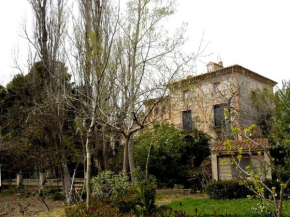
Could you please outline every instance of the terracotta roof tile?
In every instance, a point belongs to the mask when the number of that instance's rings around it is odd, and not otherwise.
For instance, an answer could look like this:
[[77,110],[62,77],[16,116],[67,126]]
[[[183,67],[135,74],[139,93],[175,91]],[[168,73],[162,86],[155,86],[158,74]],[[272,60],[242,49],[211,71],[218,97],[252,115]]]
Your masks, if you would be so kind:
[[[260,139],[253,139],[253,141],[249,141],[245,139],[243,140],[231,140],[231,142],[233,145],[231,148],[232,152],[241,148],[245,150],[263,150],[263,147],[267,149],[271,147],[267,138],[262,138]],[[217,141],[212,144],[211,149],[214,152],[222,151],[226,151],[228,150],[226,146],[224,145],[226,141],[220,140],[221,141]]]

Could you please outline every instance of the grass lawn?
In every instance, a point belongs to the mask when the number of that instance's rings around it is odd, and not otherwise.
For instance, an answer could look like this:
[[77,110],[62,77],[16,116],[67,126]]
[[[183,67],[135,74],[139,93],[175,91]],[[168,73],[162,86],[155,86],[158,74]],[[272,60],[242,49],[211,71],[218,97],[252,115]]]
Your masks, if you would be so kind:
[[[259,200],[240,199],[226,200],[202,199],[196,199],[189,197],[181,199],[175,200],[167,205],[176,211],[181,209],[185,211],[187,215],[195,215],[195,209],[198,208],[198,214],[206,216],[214,216],[214,211],[216,211],[216,214],[220,216],[222,215],[226,216],[226,211],[230,215],[234,216],[236,213],[239,216],[253,216],[255,212],[252,208],[253,207],[258,209]],[[290,201],[284,201],[284,205],[285,205],[284,209],[283,216],[290,216]],[[182,207],[180,207],[180,202],[182,203]]]

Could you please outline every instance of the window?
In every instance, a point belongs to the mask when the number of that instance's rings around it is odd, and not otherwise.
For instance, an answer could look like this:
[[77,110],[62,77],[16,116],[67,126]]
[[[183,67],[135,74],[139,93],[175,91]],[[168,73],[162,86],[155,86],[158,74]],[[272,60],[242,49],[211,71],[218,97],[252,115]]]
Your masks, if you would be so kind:
[[159,108],[157,106],[155,109],[155,116],[158,116],[159,114]]
[[165,106],[163,106],[161,112],[161,118],[163,119],[166,113],[166,111],[167,111]]
[[215,84],[214,82],[214,92],[219,92],[220,90],[220,82],[216,82]]
[[251,98],[254,99],[256,98],[256,92],[255,91],[251,91]]
[[184,100],[188,99],[190,94],[189,90],[185,90],[184,92],[183,90],[183,100]]
[[188,111],[184,111],[182,112],[183,120],[183,129],[187,131],[191,131],[193,129],[192,124],[192,119],[191,110],[186,110]]
[[[152,112],[153,114],[152,110],[150,113],[150,109],[147,113],[148,115],[148,120],[151,120],[152,116]],[[148,114],[148,112],[149,112],[149,113]]]
[[[236,164],[232,164],[231,167],[232,178],[235,179],[240,179],[240,178],[245,176],[245,175],[239,168],[238,169]],[[251,164],[251,159],[249,157],[243,156],[240,162],[239,166],[244,170],[246,170],[246,167]],[[238,163],[238,160],[237,161]]]
[[225,125],[225,121],[224,110],[226,108],[226,104],[218,104],[213,106],[214,114],[214,126],[217,127],[223,126]]
[[195,120],[198,124],[200,121],[200,116],[196,116],[195,119]]

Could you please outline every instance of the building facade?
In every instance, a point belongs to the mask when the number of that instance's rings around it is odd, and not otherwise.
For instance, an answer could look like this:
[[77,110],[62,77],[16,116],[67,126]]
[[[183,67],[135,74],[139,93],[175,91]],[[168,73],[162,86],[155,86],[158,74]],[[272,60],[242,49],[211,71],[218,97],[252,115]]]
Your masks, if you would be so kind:
[[[232,126],[244,128],[249,126],[256,121],[256,110],[251,106],[253,96],[259,91],[267,91],[273,94],[273,88],[277,83],[269,79],[238,65],[223,67],[222,63],[216,63],[210,62],[207,66],[209,72],[195,76],[190,76],[185,79],[175,82],[169,85],[169,94],[161,101],[157,105],[153,105],[156,99],[146,100],[145,105],[146,113],[154,106],[153,111],[149,117],[150,121],[154,119],[158,121],[165,120],[177,127],[178,129],[190,132],[194,128],[202,131],[210,136],[215,140],[226,138],[228,132]],[[229,114],[225,115],[225,108]]]
[[[147,113],[152,110],[148,120],[167,121],[179,129],[190,134],[194,128],[207,134],[212,138],[212,142],[219,141],[223,141],[227,138],[237,139],[241,138],[232,138],[231,131],[231,127],[237,127],[241,129],[245,128],[257,122],[258,115],[256,109],[252,107],[253,98],[257,92],[265,91],[269,93],[273,93],[273,87],[278,83],[239,65],[235,65],[224,67],[222,62],[217,63],[211,62],[207,64],[207,73],[195,76],[188,76],[187,78],[174,82],[169,85],[169,94],[156,104],[156,99],[147,100],[145,103],[145,109]],[[213,168],[213,179],[219,180],[218,171],[218,161],[219,151],[212,156],[212,164],[216,162]],[[223,151],[222,156],[225,156]]]

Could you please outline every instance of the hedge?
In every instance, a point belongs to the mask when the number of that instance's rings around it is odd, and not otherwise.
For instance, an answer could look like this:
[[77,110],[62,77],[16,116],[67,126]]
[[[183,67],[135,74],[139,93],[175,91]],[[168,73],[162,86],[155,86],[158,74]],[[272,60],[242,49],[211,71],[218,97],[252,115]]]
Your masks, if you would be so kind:
[[212,199],[231,199],[246,198],[248,194],[249,195],[252,195],[252,192],[245,186],[240,184],[239,181],[221,181],[217,182],[209,183],[206,189],[207,195]]

